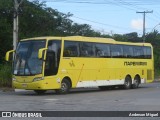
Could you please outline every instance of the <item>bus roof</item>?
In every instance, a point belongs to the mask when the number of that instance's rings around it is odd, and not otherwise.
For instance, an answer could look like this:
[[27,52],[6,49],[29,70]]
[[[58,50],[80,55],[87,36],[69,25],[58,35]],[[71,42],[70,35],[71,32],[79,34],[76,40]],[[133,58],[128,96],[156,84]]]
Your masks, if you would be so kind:
[[46,36],[48,37],[37,37],[25,39],[20,40],[22,41],[35,40],[41,40],[39,39],[48,40],[54,40],[52,39],[61,40],[71,40],[78,41],[95,42],[104,43],[119,44],[133,45],[146,46],[153,46],[149,43],[141,43],[127,42],[123,42],[117,41],[111,38],[107,38],[93,37],[76,36],[72,36],[60,37],[50,36]]
[[45,37],[38,37],[28,38],[20,40],[21,41],[36,40],[42,40],[43,38],[43,40],[56,39],[60,39],[61,41],[62,37],[57,37],[51,36],[47,36]]

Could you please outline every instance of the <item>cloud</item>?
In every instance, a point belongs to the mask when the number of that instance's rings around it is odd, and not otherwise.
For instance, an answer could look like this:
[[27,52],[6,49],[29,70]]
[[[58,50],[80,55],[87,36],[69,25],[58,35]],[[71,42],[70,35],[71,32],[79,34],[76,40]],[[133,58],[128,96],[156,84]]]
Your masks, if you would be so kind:
[[143,28],[143,20],[141,19],[133,19],[131,22],[131,26],[133,29],[142,30]]

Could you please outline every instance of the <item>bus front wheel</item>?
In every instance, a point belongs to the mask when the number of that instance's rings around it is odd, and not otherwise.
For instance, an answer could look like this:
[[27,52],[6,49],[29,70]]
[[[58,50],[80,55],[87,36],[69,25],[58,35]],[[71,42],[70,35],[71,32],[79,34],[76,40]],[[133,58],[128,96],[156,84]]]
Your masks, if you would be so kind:
[[59,89],[57,89],[55,90],[57,94],[67,94],[69,91],[71,86],[69,81],[66,79],[64,79],[61,84],[61,88]]

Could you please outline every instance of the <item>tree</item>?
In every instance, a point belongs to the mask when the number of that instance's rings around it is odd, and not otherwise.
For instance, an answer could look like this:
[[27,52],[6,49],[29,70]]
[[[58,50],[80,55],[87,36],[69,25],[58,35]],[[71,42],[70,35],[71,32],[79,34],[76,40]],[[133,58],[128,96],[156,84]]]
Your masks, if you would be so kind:
[[160,33],[156,30],[155,30],[152,32],[147,34],[146,38],[146,42],[148,42],[152,44],[154,49],[154,57],[155,69],[156,69],[160,70],[160,51],[159,53],[160,49]]
[[0,63],[4,62],[4,60],[5,52],[11,49],[12,49],[12,28],[13,24],[12,22],[13,14],[12,16],[13,10],[13,1],[11,0],[1,0],[0,3],[0,56],[1,54],[0,59]]
[[[101,35],[102,34],[93,30],[92,30],[91,26],[87,24],[81,24],[73,23],[73,21],[69,18],[73,15],[70,13],[65,14],[46,6],[45,2],[39,2],[39,0],[35,0],[32,2],[30,2],[26,0],[24,0],[22,4],[20,6],[18,11],[19,17],[19,39],[28,38],[28,37],[47,36],[65,36],[74,35],[93,36],[97,36],[97,37]],[[0,51],[1,55],[0,57],[0,61],[4,61],[4,57],[7,50],[14,49],[12,48],[12,44],[13,38],[12,40],[13,16],[13,10],[14,12],[13,3],[14,5],[13,0],[0,0]]]

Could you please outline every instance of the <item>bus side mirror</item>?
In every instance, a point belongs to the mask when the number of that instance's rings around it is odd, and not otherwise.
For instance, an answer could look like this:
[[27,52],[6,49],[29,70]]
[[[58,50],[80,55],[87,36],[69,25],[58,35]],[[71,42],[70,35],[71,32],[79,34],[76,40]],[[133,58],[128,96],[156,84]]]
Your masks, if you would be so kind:
[[11,50],[7,52],[5,58],[6,61],[9,61],[10,55],[11,53],[15,52],[15,50]]
[[38,57],[40,59],[44,58],[43,57],[43,51],[47,50],[49,48],[41,48],[40,50],[39,48]]

